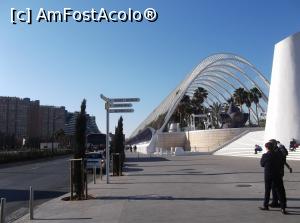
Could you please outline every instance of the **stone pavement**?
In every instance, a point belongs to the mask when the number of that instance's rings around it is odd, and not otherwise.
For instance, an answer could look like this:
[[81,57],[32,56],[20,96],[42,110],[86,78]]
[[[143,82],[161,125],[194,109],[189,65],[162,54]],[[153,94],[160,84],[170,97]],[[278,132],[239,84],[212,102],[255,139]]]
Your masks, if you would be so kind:
[[[157,158],[140,157],[137,161],[136,155],[129,154],[126,176],[111,178],[111,185],[97,179],[97,185],[89,184],[89,193],[97,198],[86,201],[61,201],[61,198],[52,200],[36,208],[35,213],[35,218],[32,222],[40,223],[57,222],[85,222],[122,223],[137,223],[170,222],[174,223],[193,222],[220,222],[224,223],[257,222],[299,222],[300,208],[300,161],[289,161],[295,172],[291,174],[286,172],[285,181],[288,199],[289,215],[283,216],[278,209],[263,212],[257,208],[262,205],[264,191],[263,170],[259,165],[259,159],[216,156],[206,155]],[[28,216],[24,216],[16,222],[28,222]]]

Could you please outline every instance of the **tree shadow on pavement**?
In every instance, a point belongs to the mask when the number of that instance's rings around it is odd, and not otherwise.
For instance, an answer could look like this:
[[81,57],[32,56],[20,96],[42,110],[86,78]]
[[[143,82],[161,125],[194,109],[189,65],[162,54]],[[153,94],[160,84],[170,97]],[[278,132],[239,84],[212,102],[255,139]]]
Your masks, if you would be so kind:
[[142,168],[132,167],[128,167],[123,169],[125,170],[123,171],[128,172],[137,172],[145,170]]
[[287,215],[300,215],[300,212],[298,211],[292,211],[288,210],[287,213]]
[[[300,215],[300,211],[295,211],[289,210],[294,208],[287,208],[287,214],[285,215]],[[268,211],[275,212],[279,212],[282,210],[278,209],[272,209]]]
[[130,163],[126,163],[125,166],[138,166],[138,164]]
[[127,157],[126,160],[126,162],[156,162],[165,161],[169,161],[169,160],[163,157],[138,157],[140,158],[136,157]]
[[[194,181],[139,181],[135,182],[113,182],[113,184],[125,184],[123,185],[130,184],[136,184],[134,185],[141,184],[178,184],[191,184],[208,185],[222,185],[239,184],[253,184],[264,183],[264,181],[253,181],[249,182],[247,181],[243,181],[235,182],[237,181],[231,182],[212,182]],[[130,176],[132,176],[131,174]]]
[[214,165],[215,166],[219,164],[213,164],[215,163],[209,164],[204,163],[200,163],[198,164],[190,164],[186,165],[188,164],[177,165],[173,164],[159,165],[154,164],[153,166],[147,165],[148,166],[144,166],[138,165],[141,167],[179,167],[183,166],[181,167],[192,166],[197,166],[210,165],[210,166]]
[[243,174],[254,174],[252,173],[263,174],[260,172],[230,172],[212,173],[204,173],[200,171],[190,171],[184,172],[184,170],[179,170],[175,172],[180,172],[178,173],[173,173],[173,170],[172,173],[147,173],[137,174],[133,174],[133,176],[173,176],[171,175],[178,176],[192,175],[209,176],[219,176],[226,175]]
[[[157,200],[186,201],[262,201],[265,199],[261,198],[255,198],[239,197],[235,198],[229,197],[228,198],[224,197],[177,197],[170,196],[158,195],[148,194],[150,195],[145,195],[125,196],[104,196],[98,197],[95,199],[104,200]],[[289,198],[286,200],[291,201],[300,201],[300,198]],[[288,208],[292,209],[296,209],[299,207],[288,207]]]

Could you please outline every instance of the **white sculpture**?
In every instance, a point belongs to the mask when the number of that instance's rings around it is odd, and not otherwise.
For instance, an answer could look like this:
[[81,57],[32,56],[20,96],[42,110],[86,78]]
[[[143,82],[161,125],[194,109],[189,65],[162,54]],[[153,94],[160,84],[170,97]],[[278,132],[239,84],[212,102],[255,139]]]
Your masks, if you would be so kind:
[[266,143],[270,139],[274,139],[278,140],[287,147],[292,138],[295,138],[298,143],[300,142],[300,32],[288,37],[275,45],[271,81],[267,114],[267,119],[265,133],[265,139]]

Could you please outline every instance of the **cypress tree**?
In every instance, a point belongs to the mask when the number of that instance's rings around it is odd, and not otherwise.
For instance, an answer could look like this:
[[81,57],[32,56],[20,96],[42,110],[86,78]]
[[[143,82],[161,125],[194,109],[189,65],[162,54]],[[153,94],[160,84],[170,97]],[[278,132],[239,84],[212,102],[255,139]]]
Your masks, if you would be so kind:
[[[113,166],[114,171],[114,175],[120,175],[118,174],[123,172],[122,171],[125,159],[125,153],[124,149],[125,149],[124,143],[123,124],[123,120],[122,116],[121,116],[118,121],[118,124],[116,128],[115,129],[115,134],[113,138],[113,143],[112,147],[113,149],[113,153],[119,153],[119,156],[114,156],[115,158],[113,164],[114,162],[114,168]],[[121,170],[119,169],[121,166]]]
[[[76,143],[75,144],[74,159],[84,159],[85,155],[86,147],[85,149],[86,143],[86,99],[84,99],[81,104],[81,110],[76,120],[75,139]],[[81,163],[77,161],[74,166],[74,174],[75,192],[77,196],[78,199],[82,199],[84,194],[84,180],[86,180],[82,173],[82,168]]]

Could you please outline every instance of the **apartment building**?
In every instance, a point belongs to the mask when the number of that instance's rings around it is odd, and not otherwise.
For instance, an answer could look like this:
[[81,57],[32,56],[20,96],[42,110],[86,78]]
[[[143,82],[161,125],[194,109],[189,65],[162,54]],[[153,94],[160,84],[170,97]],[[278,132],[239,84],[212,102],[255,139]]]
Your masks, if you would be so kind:
[[[74,135],[75,133],[76,119],[79,113],[77,112],[71,113],[66,110],[64,106],[56,107],[57,106],[40,105],[40,101],[31,101],[29,97],[23,99],[15,97],[0,97],[0,133],[7,135],[13,135],[19,139],[26,138],[40,138],[44,140],[50,140],[56,132],[62,129],[68,135]],[[96,123],[95,117],[87,114],[87,134],[96,133],[100,133]]]
[[29,136],[34,137],[38,136],[38,132],[36,128],[38,125],[39,101],[32,101],[28,98],[21,99],[16,97],[0,97],[0,132],[9,135],[14,135],[19,138]]

